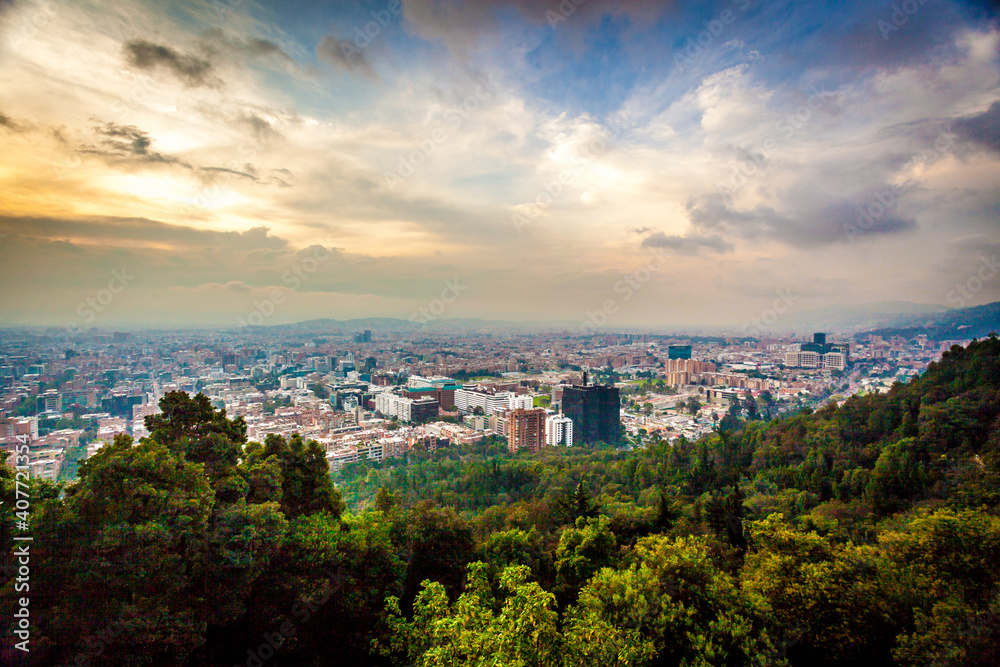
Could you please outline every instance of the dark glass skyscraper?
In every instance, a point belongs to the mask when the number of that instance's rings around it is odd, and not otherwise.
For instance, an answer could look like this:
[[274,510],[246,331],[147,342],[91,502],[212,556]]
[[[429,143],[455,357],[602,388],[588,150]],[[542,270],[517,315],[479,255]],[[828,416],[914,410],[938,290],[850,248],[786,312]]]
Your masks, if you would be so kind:
[[691,359],[692,353],[692,345],[670,345],[668,348],[668,359]]
[[562,396],[562,413],[573,421],[574,443],[588,443],[600,441],[613,444],[619,440],[620,420],[620,405],[618,388],[611,386],[575,386],[564,388]]

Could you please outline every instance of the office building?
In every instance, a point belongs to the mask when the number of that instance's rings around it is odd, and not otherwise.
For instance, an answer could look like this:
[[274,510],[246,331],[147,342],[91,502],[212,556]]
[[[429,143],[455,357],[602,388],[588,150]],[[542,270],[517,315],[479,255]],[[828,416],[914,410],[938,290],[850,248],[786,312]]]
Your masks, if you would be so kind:
[[691,359],[692,351],[692,345],[670,345],[668,348],[668,359]]
[[616,443],[620,436],[620,406],[619,391],[616,387],[606,386],[589,386],[585,384],[564,388],[561,406],[563,414],[573,421],[574,440],[579,444],[598,442]]
[[846,366],[846,356],[840,352],[828,352],[822,356],[822,364],[823,368],[830,368],[838,370],[845,370]]
[[464,414],[472,413],[478,406],[487,415],[510,409],[510,402],[507,394],[499,394],[462,387],[455,389],[453,398],[455,407]]
[[439,404],[437,400],[428,397],[424,397],[415,399],[401,396],[387,392],[382,392],[375,397],[375,409],[386,417],[396,417],[399,421],[422,423],[437,417]]

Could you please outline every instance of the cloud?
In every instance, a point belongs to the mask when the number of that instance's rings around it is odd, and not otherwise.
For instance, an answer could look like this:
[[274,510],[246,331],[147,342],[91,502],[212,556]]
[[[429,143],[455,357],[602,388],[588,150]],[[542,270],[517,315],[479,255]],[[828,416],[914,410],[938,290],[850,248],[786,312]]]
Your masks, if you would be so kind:
[[[840,243],[849,243],[857,236],[886,235],[906,232],[917,228],[916,220],[898,214],[894,202],[887,208],[881,208],[882,213],[864,219],[862,208],[876,201],[874,196],[856,201],[841,200],[823,205],[809,205],[783,213],[762,204],[749,209],[733,209],[722,195],[712,194],[698,199],[692,198],[687,205],[688,218],[696,229],[746,240],[769,240],[800,248],[807,248]],[[874,191],[889,191],[888,186]],[[859,218],[863,220],[859,234]]]
[[995,101],[988,110],[981,114],[970,116],[956,120],[952,129],[960,138],[996,151],[1000,151],[1000,101]]
[[349,40],[339,38],[333,35],[325,35],[316,46],[316,53],[320,60],[330,63],[342,70],[358,73],[372,79],[378,79],[377,73],[365,57],[364,50],[359,48]]
[[110,216],[96,216],[69,218],[0,215],[0,230],[38,239],[75,239],[77,243],[98,245],[104,247],[117,244],[136,246],[167,247],[178,249],[224,248],[242,251],[287,249],[288,243],[285,239],[270,234],[270,229],[263,226],[254,227],[241,232],[223,232],[170,224],[142,218],[121,218]]
[[201,170],[204,171],[226,173],[249,179],[250,180],[255,182],[259,180],[252,165],[247,164],[245,167],[246,171],[240,171],[232,169],[219,167],[202,167]]
[[684,255],[697,255],[703,249],[718,253],[729,252],[733,250],[733,244],[727,242],[719,235],[706,236],[695,234],[691,234],[683,236],[673,235],[667,235],[662,232],[656,232],[644,238],[641,244],[640,248],[667,248],[675,250]]
[[277,139],[282,138],[282,134],[274,128],[270,122],[259,115],[255,113],[248,113],[244,112],[237,121],[237,123],[248,129],[254,138],[261,143],[269,143]]
[[228,37],[222,29],[215,28],[205,31],[202,35],[202,45],[205,51],[213,53],[225,52],[240,58],[271,59],[285,64],[297,66],[297,62],[290,56],[277,44],[271,41],[257,37],[235,38]]
[[143,40],[134,40],[123,45],[128,64],[138,69],[150,71],[162,68],[174,75],[187,87],[202,87],[217,88],[221,86],[221,80],[212,75],[213,65],[208,59],[188,54],[182,54],[170,47]]
[[294,174],[288,169],[281,168],[271,170],[269,177],[269,182],[284,188],[292,187],[294,179]]
[[4,127],[14,132],[22,132],[28,129],[26,125],[15,121],[0,111],[0,127]]
[[94,131],[99,141],[99,146],[88,145],[78,151],[82,153],[149,163],[175,164],[190,168],[191,165],[173,156],[168,156],[158,152],[150,150],[153,141],[148,134],[134,126],[124,126],[111,122],[95,125]]

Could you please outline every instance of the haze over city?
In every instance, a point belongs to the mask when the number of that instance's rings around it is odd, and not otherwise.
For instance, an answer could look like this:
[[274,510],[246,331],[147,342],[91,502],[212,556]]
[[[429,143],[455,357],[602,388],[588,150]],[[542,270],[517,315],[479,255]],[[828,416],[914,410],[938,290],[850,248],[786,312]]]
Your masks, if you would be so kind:
[[906,301],[924,308],[974,306],[1000,300],[996,269],[1000,92],[997,13],[990,3],[909,0],[903,3],[619,2],[459,2],[271,3],[213,2],[0,2],[0,220],[1,324],[116,327],[273,325],[315,318],[395,317],[410,320],[423,309],[436,317],[605,324],[609,327],[740,327],[784,297],[789,315],[842,305]]

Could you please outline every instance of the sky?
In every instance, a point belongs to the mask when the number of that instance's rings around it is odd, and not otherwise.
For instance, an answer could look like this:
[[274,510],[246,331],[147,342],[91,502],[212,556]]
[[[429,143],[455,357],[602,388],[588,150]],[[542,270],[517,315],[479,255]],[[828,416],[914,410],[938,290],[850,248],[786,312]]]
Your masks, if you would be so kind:
[[909,0],[893,3],[772,1],[422,0],[355,2],[0,0],[0,280],[0,324],[103,328],[272,325],[317,318],[396,317],[421,322],[452,318],[566,322],[575,327],[740,327],[754,321],[780,331],[782,318],[834,306],[903,301],[955,308],[1000,301],[1000,20],[992,3]]

